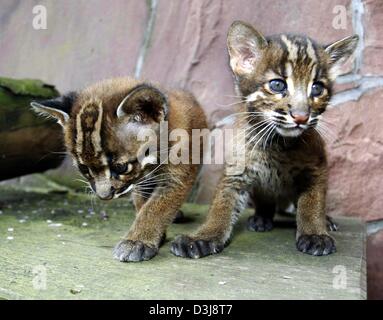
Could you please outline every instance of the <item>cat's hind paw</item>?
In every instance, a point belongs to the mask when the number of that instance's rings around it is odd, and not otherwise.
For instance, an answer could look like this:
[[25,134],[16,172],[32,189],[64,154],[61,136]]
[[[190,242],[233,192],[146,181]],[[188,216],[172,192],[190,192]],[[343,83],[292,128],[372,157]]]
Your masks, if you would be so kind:
[[271,231],[273,228],[273,219],[271,218],[255,215],[248,218],[247,225],[248,230],[252,231],[259,232]]

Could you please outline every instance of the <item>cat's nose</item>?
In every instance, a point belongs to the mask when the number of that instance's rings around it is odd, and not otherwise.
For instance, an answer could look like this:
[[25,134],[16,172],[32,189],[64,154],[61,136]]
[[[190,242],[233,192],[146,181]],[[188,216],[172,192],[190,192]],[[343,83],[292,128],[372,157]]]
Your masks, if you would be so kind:
[[115,189],[114,187],[110,187],[110,189],[108,190],[104,190],[106,189],[96,191],[96,192],[98,196],[101,200],[110,200],[114,197]]
[[296,124],[306,124],[308,122],[309,118],[309,114],[307,112],[301,111],[291,111],[290,114]]

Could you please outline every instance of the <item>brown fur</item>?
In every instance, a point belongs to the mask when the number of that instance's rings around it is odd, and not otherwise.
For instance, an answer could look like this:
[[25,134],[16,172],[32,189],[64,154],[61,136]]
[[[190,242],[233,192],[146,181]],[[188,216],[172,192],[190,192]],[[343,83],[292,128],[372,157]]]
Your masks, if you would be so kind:
[[[128,233],[117,245],[114,251],[114,256],[121,261],[135,261],[148,260],[156,254],[167,227],[173,220],[192,187],[198,172],[199,164],[172,164],[171,162],[158,165],[142,163],[136,160],[144,143],[137,140],[137,133],[143,128],[151,129],[158,133],[160,123],[166,120],[169,126],[169,133],[174,128],[185,129],[191,138],[192,129],[203,129],[207,127],[204,112],[191,94],[184,91],[170,91],[132,79],[123,78],[104,81],[73,95],[71,99],[62,97],[60,103],[49,101],[34,104],[35,110],[55,117],[63,124],[66,146],[73,156],[81,171],[100,198],[107,199],[123,196],[129,186],[134,185],[133,198],[138,215]],[[160,163],[160,153],[155,153],[156,158]],[[169,149],[177,143],[169,141]],[[121,108],[117,108],[121,103]]]
[[[291,202],[297,206],[297,249],[313,255],[326,255],[335,251],[334,239],[328,235],[326,225],[325,202],[327,187],[327,164],[324,143],[320,135],[322,129],[318,125],[331,97],[333,81],[337,66],[350,56],[356,47],[357,37],[349,37],[326,47],[321,46],[305,36],[282,35],[265,38],[248,24],[241,22],[233,22],[228,34],[228,48],[230,59],[230,65],[234,74],[237,94],[241,97],[237,117],[236,128],[244,130],[246,138],[245,150],[246,160],[244,173],[237,175],[232,175],[228,164],[217,188],[215,196],[205,223],[194,233],[189,236],[180,236],[172,243],[172,252],[176,255],[184,257],[197,258],[220,252],[229,242],[233,226],[242,210],[247,206],[249,197],[253,197],[257,213],[247,221],[249,229],[253,231],[262,231],[271,230],[273,216],[277,207],[283,208]],[[275,81],[283,86],[280,91],[275,85]]]

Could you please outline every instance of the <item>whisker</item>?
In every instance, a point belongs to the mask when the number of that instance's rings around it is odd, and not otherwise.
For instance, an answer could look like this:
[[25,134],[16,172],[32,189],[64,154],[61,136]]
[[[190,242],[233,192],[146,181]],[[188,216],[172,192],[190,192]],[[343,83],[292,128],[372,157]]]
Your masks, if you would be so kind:
[[135,187],[134,192],[142,194],[152,195],[153,192],[150,192],[138,189],[137,190]]
[[[250,122],[253,121],[257,121],[257,116],[249,115],[250,116],[245,116],[245,117],[241,119],[237,119],[237,123],[238,125],[242,125],[245,124],[246,126],[247,127],[243,129],[246,131],[249,130],[253,128],[253,125],[250,125]],[[266,119],[262,119],[262,120],[257,122],[256,124],[260,123],[262,121]]]
[[314,130],[318,133],[320,137],[324,139],[323,135],[322,134],[318,129],[317,127],[313,127]]
[[324,130],[319,127],[315,127],[314,130],[316,130],[321,137],[327,142],[330,143],[332,142],[330,137],[327,134],[327,132],[326,134]]
[[163,163],[169,159],[167,158],[165,159],[155,168],[150,172],[147,174],[142,178],[137,182],[143,181],[142,180],[151,174],[152,174],[158,170],[159,170],[159,169]]
[[165,174],[167,175],[155,176],[150,178],[146,178],[146,179],[136,183],[138,185],[140,185],[150,183],[161,180],[164,180],[170,177],[170,174]]
[[152,195],[151,193],[149,196],[141,193],[136,192],[132,192],[132,194],[134,194],[144,198],[149,199]]
[[245,102],[247,101],[241,101],[237,102],[228,104],[222,104],[215,102],[215,105],[221,107],[228,107],[244,103]]
[[267,144],[267,142],[270,136],[273,132],[276,126],[275,124],[273,125],[269,131],[269,133],[266,137],[266,138],[263,143],[263,149],[266,150]]
[[237,117],[238,122],[239,121],[244,121],[249,117],[259,115],[265,114],[261,112],[237,112],[239,113],[234,113],[227,116],[226,116],[218,121],[222,122],[231,118],[234,118],[240,115],[244,115],[246,114],[247,116],[243,118],[243,117],[238,119]]
[[272,129],[274,125],[273,123],[270,123],[267,128],[267,129],[263,134],[257,141],[255,144],[256,147],[260,142],[262,142],[263,138],[267,135],[271,128]]
[[326,119],[325,119],[322,117],[317,119],[319,120],[319,121],[324,123],[328,125],[335,126],[335,124],[331,122]]
[[328,131],[328,133],[334,135],[335,137],[335,135],[332,128],[329,128],[327,123],[326,122],[322,122],[322,120],[318,122],[318,125],[322,127]]
[[[275,125],[271,122],[272,123],[266,124],[268,125],[259,132],[258,133],[255,137],[259,136],[262,132],[264,132],[262,136],[254,143],[254,146],[253,146],[250,154],[252,154],[259,143],[261,140],[262,142],[262,140],[266,133],[267,134],[270,127],[271,127]],[[252,140],[254,140],[253,138]]]
[[257,134],[250,139],[248,143],[249,144],[250,144],[254,141],[255,141],[258,136],[273,124],[274,123],[270,122],[268,123],[267,123],[265,127],[258,132],[257,133]]
[[150,177],[144,180],[137,182],[136,185],[141,185],[145,183],[147,183],[151,181],[158,181],[158,179],[156,178],[162,177],[161,179],[163,180],[167,180],[162,178],[167,176],[171,176],[170,175],[169,173],[162,173],[164,174],[160,174],[156,176]]
[[152,179],[160,176],[167,175],[171,175],[169,173],[165,172],[161,173],[160,173],[156,175],[149,177],[148,178],[148,179]]
[[239,112],[231,114],[231,115],[235,115],[248,114],[265,114],[264,112],[260,111],[242,111],[244,112]]
[[250,135],[257,129],[263,126],[271,120],[269,119],[265,119],[260,122],[259,122],[254,126],[250,127],[252,130],[246,133],[245,138],[246,138]]
[[161,182],[164,181],[168,181],[170,177],[166,178],[165,178],[150,180],[146,180],[139,183],[136,183],[136,185],[144,185],[153,184],[153,183],[161,181]]
[[159,185],[169,181],[169,179],[162,179],[164,180],[160,180],[144,184],[135,184],[139,187],[155,187]]
[[[271,142],[275,141],[274,140],[274,138],[277,133],[276,129],[275,131],[276,125],[273,131],[273,134],[271,138]],[[279,136],[278,134],[278,138],[279,140]]]
[[149,187],[151,186],[146,186],[144,187],[137,187],[137,190],[145,190],[143,191],[148,190],[160,189],[164,187],[162,186],[157,186]]
[[336,135],[327,127],[322,123],[318,123],[317,126],[318,129],[323,132],[323,133],[327,138],[329,141],[327,142],[334,142],[332,141],[336,140]]
[[84,183],[85,184],[89,184],[89,182],[83,179],[74,179],[74,181],[78,181]]

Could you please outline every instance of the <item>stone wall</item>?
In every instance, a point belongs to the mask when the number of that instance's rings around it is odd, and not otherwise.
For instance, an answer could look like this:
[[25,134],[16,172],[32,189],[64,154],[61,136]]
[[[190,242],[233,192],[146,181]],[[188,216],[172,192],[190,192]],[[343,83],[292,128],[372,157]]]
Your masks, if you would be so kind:
[[[383,127],[383,115],[380,110],[383,94],[383,0],[324,0],[317,2],[302,0],[188,0],[116,0],[110,1],[94,0],[40,1],[2,0],[0,6],[0,76],[38,78],[56,85],[61,92],[77,89],[101,79],[121,75],[132,75],[157,81],[170,86],[185,88],[193,91],[205,108],[211,125],[232,112],[233,94],[232,77],[227,64],[227,55],[225,45],[226,31],[233,20],[240,19],[250,22],[265,34],[288,32],[304,33],[323,43],[329,43],[350,34],[358,33],[362,40],[355,60],[338,80],[337,93],[333,101],[333,108],[328,111],[330,171],[329,213],[361,217],[368,222],[369,239],[368,246],[369,297],[374,298],[383,298],[383,261],[378,257],[383,248],[382,214],[383,202]],[[210,202],[221,168],[213,166],[205,169],[198,198],[199,202]],[[37,4],[46,5],[48,12],[48,30],[34,30],[32,26],[32,7]],[[336,16],[346,7],[346,25],[340,26]]]

